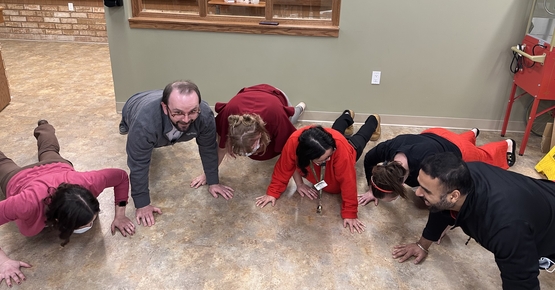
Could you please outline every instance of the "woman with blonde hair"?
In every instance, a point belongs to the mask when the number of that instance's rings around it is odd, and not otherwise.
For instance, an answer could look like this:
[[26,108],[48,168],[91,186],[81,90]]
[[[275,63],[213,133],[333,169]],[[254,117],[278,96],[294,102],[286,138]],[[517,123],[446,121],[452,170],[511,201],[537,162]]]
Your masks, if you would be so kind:
[[279,155],[288,138],[296,129],[294,125],[307,106],[301,101],[297,106],[292,107],[286,95],[279,89],[266,84],[261,84],[241,89],[228,103],[216,103],[215,108],[216,114],[216,128],[219,140],[218,155],[220,164],[226,153],[233,157],[240,156],[246,156],[254,160],[269,160]]

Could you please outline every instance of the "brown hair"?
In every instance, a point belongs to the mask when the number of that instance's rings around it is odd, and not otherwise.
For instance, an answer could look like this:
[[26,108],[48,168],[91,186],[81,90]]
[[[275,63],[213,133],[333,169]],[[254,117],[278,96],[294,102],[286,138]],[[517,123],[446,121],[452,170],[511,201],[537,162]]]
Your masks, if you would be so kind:
[[374,197],[380,199],[388,195],[395,197],[399,195],[403,198],[407,198],[403,183],[407,170],[397,161],[376,165],[373,169],[371,179],[367,181],[372,190]]
[[170,94],[175,90],[178,90],[180,94],[190,94],[194,91],[197,95],[199,99],[199,105],[201,102],[201,96],[200,91],[197,85],[191,81],[187,80],[185,81],[175,81],[169,84],[164,88],[162,97],[161,102],[162,102],[166,105],[168,105],[169,99]]
[[229,127],[226,145],[228,152],[231,152],[236,155],[245,155],[245,153],[250,153],[251,149],[260,135],[260,147],[257,151],[257,155],[262,155],[265,153],[266,149],[270,142],[270,137],[268,132],[265,128],[265,123],[259,115],[255,114],[244,114],[242,115],[230,115],[228,118]]

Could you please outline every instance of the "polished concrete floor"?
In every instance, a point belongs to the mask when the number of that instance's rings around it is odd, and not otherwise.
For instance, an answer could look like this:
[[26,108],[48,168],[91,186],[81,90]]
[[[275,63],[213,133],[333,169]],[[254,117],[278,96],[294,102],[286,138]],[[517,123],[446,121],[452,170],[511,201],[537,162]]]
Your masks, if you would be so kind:
[[[340,199],[335,195],[323,195],[323,215],[316,214],[316,202],[301,197],[290,187],[274,207],[256,208],[255,198],[265,193],[275,161],[257,162],[244,158],[223,161],[220,172],[221,182],[236,189],[233,200],[214,199],[205,188],[191,189],[188,185],[191,179],[201,173],[200,161],[194,141],[154,150],[150,179],[153,204],[160,207],[163,213],[152,228],[139,226],[134,236],[126,238],[118,234],[111,236],[110,227],[113,216],[113,190],[107,190],[100,196],[101,210],[99,220],[88,233],[73,236],[70,243],[62,248],[56,232],[47,229],[40,234],[30,238],[22,236],[13,222],[0,227],[0,247],[12,258],[30,263],[34,267],[23,270],[28,280],[13,289],[431,289],[501,289],[501,279],[492,255],[473,240],[468,245],[464,244],[467,238],[460,229],[452,230],[441,244],[432,246],[428,258],[421,264],[399,263],[390,256],[394,245],[417,241],[427,220],[427,211],[418,209],[409,201],[400,199],[388,204],[359,207],[359,217],[368,227],[363,234],[353,234],[343,228],[339,212]],[[8,41],[0,41],[13,97],[11,104],[0,113],[0,150],[23,166],[36,160],[36,147],[32,132],[38,119],[47,119],[57,130],[63,156],[72,161],[78,171],[115,167],[127,170],[125,148],[126,137],[118,134],[120,115],[116,113],[112,79],[107,45]],[[511,170],[539,178],[533,167],[542,156],[539,150],[540,139],[536,137],[530,139],[526,153]],[[382,126],[382,141],[402,133],[418,133],[424,128]],[[542,272],[539,277],[543,289],[555,289],[555,275]],[[359,193],[366,190],[361,159],[357,164]],[[499,132],[481,132],[479,142],[500,140]],[[135,216],[132,202],[126,211],[129,217]],[[523,134],[508,135],[519,142]],[[366,150],[377,144],[370,141]]]

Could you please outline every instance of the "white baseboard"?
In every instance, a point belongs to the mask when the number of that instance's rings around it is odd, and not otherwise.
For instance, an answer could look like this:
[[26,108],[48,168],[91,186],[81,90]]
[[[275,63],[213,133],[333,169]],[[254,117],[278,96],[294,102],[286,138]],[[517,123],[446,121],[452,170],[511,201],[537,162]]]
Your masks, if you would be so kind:
[[[500,131],[501,129],[503,120],[470,119],[466,118],[433,117],[425,116],[410,116],[396,115],[380,114],[381,120],[381,124],[387,126],[418,127],[440,127],[452,129],[461,129],[478,128],[485,131]],[[298,121],[309,123],[320,123],[327,122],[332,123],[337,117],[340,112],[310,111],[306,111]],[[512,132],[524,132],[526,124],[522,121],[509,121],[507,131]],[[355,113],[355,123],[362,124],[371,114],[359,113]],[[125,103],[123,102],[116,102],[116,110],[120,114]]]

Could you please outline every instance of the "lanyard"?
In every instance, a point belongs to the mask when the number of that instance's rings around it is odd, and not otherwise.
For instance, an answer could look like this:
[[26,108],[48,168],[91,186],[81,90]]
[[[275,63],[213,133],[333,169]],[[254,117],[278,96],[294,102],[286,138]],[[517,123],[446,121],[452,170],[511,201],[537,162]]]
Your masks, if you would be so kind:
[[[324,180],[326,164],[325,162],[321,164],[321,167],[320,180],[318,180],[315,170],[311,161],[310,166],[312,171],[317,182],[317,183]],[[317,213],[321,214],[322,212],[321,197],[322,199],[322,189],[323,188],[319,189],[319,199],[317,209]]]

